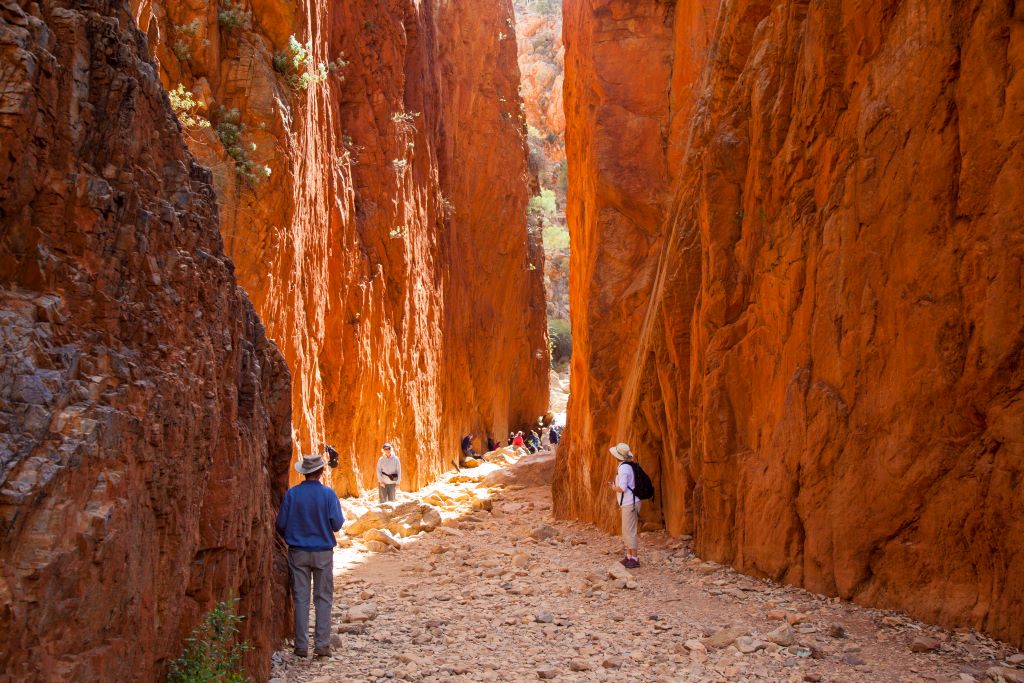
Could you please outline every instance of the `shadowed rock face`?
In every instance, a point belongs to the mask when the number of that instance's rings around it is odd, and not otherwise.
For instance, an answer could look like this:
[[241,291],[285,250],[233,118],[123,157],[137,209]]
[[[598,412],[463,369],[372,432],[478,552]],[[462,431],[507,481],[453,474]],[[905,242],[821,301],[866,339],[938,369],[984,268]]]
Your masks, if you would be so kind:
[[210,173],[194,163],[126,4],[116,1],[85,3],[43,1],[28,14],[11,2],[0,8],[1,91],[0,148],[0,526],[0,669],[13,680],[157,680],[203,612],[218,600],[239,596],[243,635],[255,645],[247,663],[254,676],[267,672],[269,651],[290,619],[284,588],[286,567],[272,530],[274,512],[285,487],[291,450],[289,371],[240,288],[222,246]]
[[[1024,503],[1018,491],[1024,466],[1024,333],[1022,149],[1024,69],[1024,9],[1001,1],[881,2],[872,5],[740,2],[630,3],[580,2],[565,17],[567,139],[570,175],[568,216],[572,233],[573,389],[566,437],[554,481],[556,513],[615,525],[614,508],[602,487],[612,471],[607,445],[629,439],[660,491],[643,516],[675,533],[692,532],[701,555],[758,574],[950,625],[979,627],[1019,645],[1024,642]],[[625,57],[627,48],[644,52],[644,60]]]
[[[137,2],[136,13],[167,89],[181,84],[201,102],[197,110],[215,125],[186,131],[190,148],[213,172],[222,208],[222,234],[241,281],[293,371],[294,435],[301,451],[333,443],[345,460],[331,475],[335,489],[345,495],[375,484],[374,468],[382,440],[397,441],[404,464],[404,487],[420,487],[453,465],[464,432],[504,434],[545,412],[548,362],[545,334],[542,250],[525,231],[528,176],[510,0],[491,2],[321,2],[300,6],[278,0],[245,3],[242,22],[223,22],[213,3]],[[244,126],[240,146],[254,166],[270,168],[269,178],[245,180],[217,129],[226,110]],[[326,65],[326,76],[297,86],[289,37],[308,46],[309,66]]]

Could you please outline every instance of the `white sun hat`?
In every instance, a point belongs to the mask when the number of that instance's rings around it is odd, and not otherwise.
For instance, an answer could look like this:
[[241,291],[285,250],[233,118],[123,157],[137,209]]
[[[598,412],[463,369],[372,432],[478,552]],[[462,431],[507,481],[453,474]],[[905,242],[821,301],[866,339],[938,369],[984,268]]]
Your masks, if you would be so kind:
[[633,455],[628,444],[624,443],[620,443],[608,450],[617,460],[624,461],[633,459]]

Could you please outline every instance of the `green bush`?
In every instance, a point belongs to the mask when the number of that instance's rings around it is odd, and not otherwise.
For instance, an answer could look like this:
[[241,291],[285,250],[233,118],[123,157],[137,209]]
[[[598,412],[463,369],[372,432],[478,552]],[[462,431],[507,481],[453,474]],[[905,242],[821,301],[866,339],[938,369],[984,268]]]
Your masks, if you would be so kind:
[[572,349],[571,326],[569,320],[562,318],[556,318],[548,320],[548,329],[551,361],[552,365],[561,364],[566,362],[570,359]]
[[569,233],[565,225],[552,223],[543,227],[543,241],[546,252],[550,252],[568,250],[570,243]]
[[181,657],[171,663],[168,678],[168,683],[242,683],[249,680],[242,667],[241,658],[252,646],[246,641],[238,641],[238,625],[244,618],[236,613],[238,598],[222,601],[206,614],[202,623],[193,630],[187,640],[187,646]]
[[529,210],[544,214],[550,216],[556,213],[556,198],[555,193],[551,190],[546,188],[541,190],[540,194],[534,197],[529,200]]

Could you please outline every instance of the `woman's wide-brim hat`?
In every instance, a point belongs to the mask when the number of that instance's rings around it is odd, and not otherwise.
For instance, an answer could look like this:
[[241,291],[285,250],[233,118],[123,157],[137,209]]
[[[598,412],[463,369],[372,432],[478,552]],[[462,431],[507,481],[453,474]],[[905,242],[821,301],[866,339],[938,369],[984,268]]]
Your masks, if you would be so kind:
[[620,443],[608,450],[617,460],[624,461],[628,459],[632,459],[633,455],[628,444],[624,443]]
[[312,473],[324,468],[325,464],[322,455],[303,455],[299,461],[295,463],[294,467],[296,471],[303,475]]

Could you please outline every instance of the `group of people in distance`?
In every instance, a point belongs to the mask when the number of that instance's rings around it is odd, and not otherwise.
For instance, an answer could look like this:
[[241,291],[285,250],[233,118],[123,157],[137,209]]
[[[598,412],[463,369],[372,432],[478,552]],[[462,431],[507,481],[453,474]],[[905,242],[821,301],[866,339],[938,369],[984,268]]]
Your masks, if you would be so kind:
[[[315,612],[314,637],[314,655],[330,656],[331,614],[333,595],[333,553],[337,543],[335,536],[345,522],[337,493],[320,482],[328,464],[321,455],[303,455],[294,467],[304,480],[286,492],[277,516],[276,529],[288,546],[288,558],[295,611],[295,631],[294,654],[299,657],[307,657],[309,645],[309,613],[311,589]],[[639,514],[642,500],[654,496],[651,483],[627,443],[620,443],[608,450],[617,461],[615,478],[607,482],[620,511],[625,557],[619,562],[628,568],[639,568],[638,543]],[[383,444],[376,467],[380,504],[395,502],[401,478],[401,466],[397,446],[389,442]],[[476,455],[472,448],[473,434],[467,434],[462,441],[463,456]],[[521,431],[510,435],[510,445],[526,447],[527,440]],[[327,446],[332,468],[338,461],[336,452]],[[552,430],[550,440],[555,445],[560,435]],[[492,447],[492,438],[488,436],[488,448]],[[538,436],[535,445],[540,446]]]

